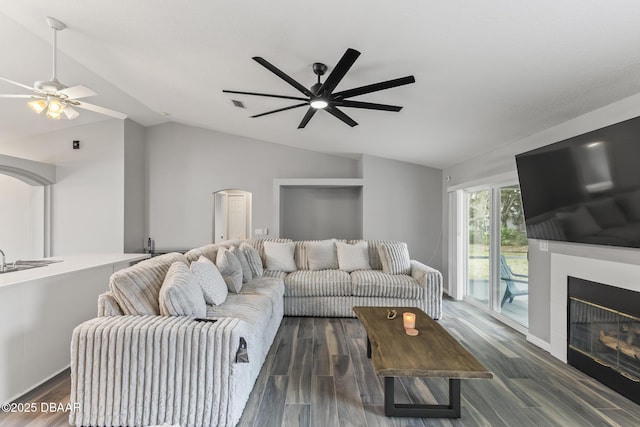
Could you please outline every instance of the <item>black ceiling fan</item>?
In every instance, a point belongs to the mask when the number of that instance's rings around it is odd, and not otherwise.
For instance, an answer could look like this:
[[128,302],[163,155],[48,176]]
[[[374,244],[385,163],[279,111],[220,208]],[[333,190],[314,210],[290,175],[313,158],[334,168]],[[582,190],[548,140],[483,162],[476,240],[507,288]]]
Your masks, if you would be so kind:
[[302,101],[301,103],[251,116],[253,118],[301,107],[310,106],[297,129],[304,128],[319,109],[323,109],[345,123],[352,127],[358,125],[355,121],[337,107],[357,108],[399,112],[403,107],[390,105],[357,101],[353,101],[348,99],[356,96],[404,85],[414,83],[415,79],[413,75],[363,86],[334,93],[334,90],[352,66],[360,54],[357,50],[349,48],[322,84],[320,78],[328,69],[326,65],[321,63],[313,63],[313,71],[317,76],[317,83],[307,88],[261,57],[252,57],[255,61],[272,72],[306,96],[300,97],[241,91],[222,90],[226,93],[261,96]]

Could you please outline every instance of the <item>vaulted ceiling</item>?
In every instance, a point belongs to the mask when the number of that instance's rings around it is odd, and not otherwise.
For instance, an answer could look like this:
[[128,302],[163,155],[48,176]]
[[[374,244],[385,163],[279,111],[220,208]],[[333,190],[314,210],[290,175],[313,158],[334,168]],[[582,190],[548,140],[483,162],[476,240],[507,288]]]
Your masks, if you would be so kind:
[[[441,168],[453,165],[626,97],[640,92],[640,2],[635,0],[599,1],[570,0],[510,1],[345,0],[303,1],[118,0],[100,1],[70,0],[24,0],[0,2],[0,76],[28,84],[51,77],[51,31],[44,18],[51,15],[69,26],[58,37],[59,53],[58,78],[68,86],[84,84],[99,93],[86,101],[127,113],[131,119],[145,126],[171,121],[316,151],[349,155],[363,153]],[[363,53],[337,88],[341,90],[413,74],[417,83],[361,96],[357,100],[403,106],[401,113],[348,109],[343,110],[360,124],[353,129],[324,112],[318,113],[305,129],[296,129],[306,109],[300,108],[255,119],[251,115],[291,105],[296,101],[223,94],[223,88],[299,96],[296,90],[250,59],[260,55],[308,87],[316,81],[310,65],[315,62],[326,62],[330,71],[348,47]],[[29,135],[106,119],[96,113],[83,111],[76,121],[50,121],[31,112],[22,100],[0,98],[0,147]],[[0,81],[0,93],[25,93],[23,89]],[[246,109],[233,107],[232,98],[244,102]]]

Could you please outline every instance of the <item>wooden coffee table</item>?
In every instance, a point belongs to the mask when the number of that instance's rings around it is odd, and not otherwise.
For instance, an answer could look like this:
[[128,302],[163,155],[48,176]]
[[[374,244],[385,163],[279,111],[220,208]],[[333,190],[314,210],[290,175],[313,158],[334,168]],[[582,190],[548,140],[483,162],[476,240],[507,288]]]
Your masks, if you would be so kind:
[[[386,416],[444,418],[459,418],[461,413],[460,406],[460,379],[477,378],[493,378],[492,374],[439,324],[419,309],[411,307],[354,307],[353,310],[364,326],[367,332],[367,356],[371,359],[377,375],[385,376],[385,412]],[[445,405],[439,404],[395,404],[394,399],[394,377],[432,377],[449,378],[449,403]],[[416,314],[416,328],[420,333],[416,336],[409,336],[404,332],[402,312],[411,312]],[[397,317],[392,320],[387,320],[387,312],[389,308],[397,310]]]

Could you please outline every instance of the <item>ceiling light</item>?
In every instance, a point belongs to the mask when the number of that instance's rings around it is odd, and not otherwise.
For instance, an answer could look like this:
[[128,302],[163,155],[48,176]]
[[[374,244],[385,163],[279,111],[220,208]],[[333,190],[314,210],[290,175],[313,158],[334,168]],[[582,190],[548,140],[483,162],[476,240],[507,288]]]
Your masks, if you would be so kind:
[[65,106],[63,111],[67,119],[72,120],[78,117],[79,115],[78,111],[71,107],[67,105],[68,106]]
[[310,102],[310,106],[313,108],[318,109],[323,109],[327,107],[328,105],[327,101],[321,98],[316,98]]
[[50,107],[47,111],[46,116],[50,119],[57,120],[61,119],[61,112],[55,111],[53,111]]
[[52,112],[60,114],[62,111],[64,107],[60,100],[56,98],[49,98],[48,112]]
[[37,99],[32,101],[28,102],[29,107],[35,112],[39,114],[40,113],[45,110],[48,104],[46,100],[42,99]]

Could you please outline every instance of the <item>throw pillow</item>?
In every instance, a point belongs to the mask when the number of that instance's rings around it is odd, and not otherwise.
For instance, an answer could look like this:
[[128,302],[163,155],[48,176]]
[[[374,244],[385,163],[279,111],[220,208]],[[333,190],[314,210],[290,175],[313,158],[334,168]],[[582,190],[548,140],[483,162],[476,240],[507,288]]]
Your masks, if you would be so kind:
[[262,260],[260,257],[259,253],[254,247],[247,243],[243,242],[240,246],[241,251],[243,252],[251,270],[253,277],[262,277],[263,273],[263,269]]
[[336,243],[334,239],[329,240],[315,241],[307,242],[307,257],[310,270],[315,270],[338,269],[338,260],[337,256]]
[[187,265],[181,262],[176,262],[171,265],[161,287],[159,296],[160,314],[166,316],[191,316],[202,317],[206,316],[206,303],[201,289],[192,273]]
[[280,243],[265,241],[264,243],[264,247],[266,262],[266,269],[285,272],[292,272],[297,270],[294,258],[295,244],[294,242]]
[[241,264],[237,257],[227,249],[220,247],[217,253],[216,264],[226,283],[229,292],[235,293],[239,293],[242,287],[242,282],[243,276]]
[[228,293],[228,289],[225,281],[221,274],[213,262],[206,257],[201,255],[197,261],[191,263],[190,268],[198,283],[202,290],[206,303],[212,305],[220,305],[226,300]]
[[360,241],[356,243],[351,244],[340,242],[336,242],[337,253],[339,269],[348,272],[359,270],[370,270],[371,268],[369,263],[368,246],[368,241]]
[[252,274],[251,269],[247,260],[244,254],[237,245],[230,248],[230,252],[237,257],[241,265],[243,276],[243,283],[249,282],[252,278]]
[[383,272],[391,274],[410,274],[411,270],[410,259],[407,245],[403,242],[388,242],[377,245],[377,247],[382,266]]

